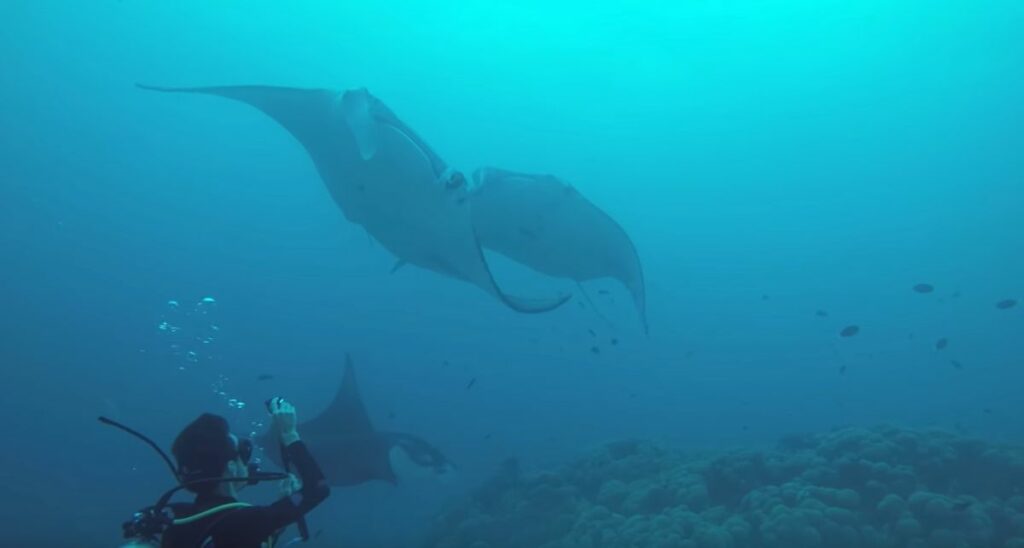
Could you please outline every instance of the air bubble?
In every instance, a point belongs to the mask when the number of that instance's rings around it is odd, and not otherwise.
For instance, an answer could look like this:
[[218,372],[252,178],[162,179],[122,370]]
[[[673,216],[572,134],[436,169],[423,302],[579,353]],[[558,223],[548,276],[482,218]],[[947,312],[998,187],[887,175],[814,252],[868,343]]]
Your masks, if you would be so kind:
[[174,325],[166,321],[161,321],[157,327],[159,331],[167,332],[172,334],[176,333],[180,331],[180,327]]

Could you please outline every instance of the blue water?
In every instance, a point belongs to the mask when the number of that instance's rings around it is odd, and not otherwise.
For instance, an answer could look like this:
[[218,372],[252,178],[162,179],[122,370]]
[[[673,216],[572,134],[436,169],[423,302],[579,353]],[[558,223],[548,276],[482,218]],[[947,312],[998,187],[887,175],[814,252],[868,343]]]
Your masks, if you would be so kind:
[[[758,447],[791,432],[887,422],[913,427],[937,426],[990,439],[1022,442],[1024,307],[997,310],[999,299],[1024,299],[1024,42],[1024,7],[1016,1],[705,1],[674,3],[309,3],[285,7],[276,2],[10,2],[0,4],[0,380],[5,446],[0,453],[0,539],[11,545],[110,546],[117,542],[122,521],[169,486],[170,476],[150,449],[94,420],[110,414],[168,445],[181,427],[204,410],[224,414],[240,432],[261,418],[259,401],[281,393],[296,402],[301,416],[312,416],[332,398],[345,352],[352,352],[369,412],[379,427],[414,433],[436,445],[461,467],[454,481],[418,480],[337,490],[310,518],[326,539],[364,546],[410,546],[445,503],[475,487],[510,455],[534,471],[558,465],[605,441],[634,436],[691,448]],[[393,257],[340,215],[300,145],[272,121],[248,107],[213,98],[143,93],[135,82],[169,85],[265,84],[371,89],[452,164],[468,171],[481,164],[559,175],[619,222],[637,245],[647,278],[650,335],[645,338],[625,290],[610,280],[587,284],[610,325],[576,302],[544,315],[518,315],[474,287],[413,267],[389,275]],[[189,312],[206,296],[217,304],[185,322],[195,333],[218,326],[210,343],[180,343],[158,326],[172,314],[170,299]],[[543,287],[574,290],[569,281],[529,279]],[[524,275],[496,259],[498,277]],[[850,323],[862,327],[856,338],[837,336]],[[923,281],[937,288],[927,296],[910,289]]]

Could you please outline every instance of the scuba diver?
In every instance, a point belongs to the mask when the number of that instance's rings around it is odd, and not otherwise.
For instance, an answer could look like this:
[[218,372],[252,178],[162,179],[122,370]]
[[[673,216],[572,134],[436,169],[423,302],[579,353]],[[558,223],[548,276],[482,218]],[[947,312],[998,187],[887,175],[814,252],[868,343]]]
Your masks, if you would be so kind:
[[[278,434],[286,469],[292,467],[298,475],[259,472],[257,466],[250,462],[253,449],[252,441],[231,434],[226,418],[206,412],[184,428],[174,441],[172,452],[177,462],[177,468],[156,444],[141,434],[102,416],[100,421],[121,429],[141,439],[158,451],[175,474],[180,484],[164,494],[156,504],[136,512],[131,520],[123,525],[125,537],[139,543],[168,548],[244,548],[273,547],[283,530],[293,523],[298,525],[302,540],[309,540],[304,516],[329,495],[329,488],[322,472],[296,431],[297,418],[294,406],[280,397],[265,402],[272,417],[272,429]],[[238,501],[237,494],[245,486],[268,480],[282,480],[282,498],[268,506],[257,506]],[[171,497],[183,488],[196,494],[194,503],[170,503]]]

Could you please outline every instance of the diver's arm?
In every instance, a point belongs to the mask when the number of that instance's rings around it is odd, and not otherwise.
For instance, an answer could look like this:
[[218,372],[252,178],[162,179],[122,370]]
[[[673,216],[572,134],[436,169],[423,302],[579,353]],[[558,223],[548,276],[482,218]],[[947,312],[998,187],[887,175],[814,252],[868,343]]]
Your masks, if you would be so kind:
[[[311,455],[297,432],[297,413],[295,407],[281,398],[273,398],[268,405],[271,412],[275,427],[280,433],[280,445],[283,453],[282,457],[286,467],[293,465],[301,480],[304,497],[315,493],[305,492],[306,486],[326,485],[322,471]],[[320,500],[326,497],[325,493]]]
[[289,461],[295,469],[301,480],[302,486],[299,492],[304,501],[308,498],[314,499],[313,507],[329,495],[329,489],[324,474],[304,443],[300,441],[295,441],[285,447]]
[[269,506],[261,508],[257,528],[263,533],[268,535],[296,521],[326,499],[330,491],[323,473],[306,446],[300,439],[296,429],[297,419],[294,406],[280,398],[273,398],[270,406],[276,428],[280,433],[280,439],[284,458],[300,477],[302,487],[298,493],[283,498]]
[[281,434],[280,438],[280,442],[282,446],[286,447],[296,442],[301,441],[297,431],[293,430]]
[[285,497],[270,505],[261,508],[259,519],[253,524],[268,535],[295,522],[322,502],[330,494],[330,489],[322,472],[303,442],[297,441],[287,446],[286,451],[293,466],[301,478],[302,486],[298,492],[291,496]]

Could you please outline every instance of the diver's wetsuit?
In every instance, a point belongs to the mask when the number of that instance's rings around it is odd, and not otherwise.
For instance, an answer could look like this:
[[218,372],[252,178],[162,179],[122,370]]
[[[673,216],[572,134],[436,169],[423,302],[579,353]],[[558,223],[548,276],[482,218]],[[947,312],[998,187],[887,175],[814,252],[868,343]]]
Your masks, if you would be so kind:
[[[295,522],[329,496],[329,489],[322,472],[302,441],[296,441],[286,447],[287,457],[301,478],[302,488],[295,496],[283,498],[268,506],[252,506],[223,510],[193,522],[169,527],[163,535],[161,546],[165,548],[193,548],[201,546],[205,540],[212,539],[214,548],[256,548],[276,536],[282,528]],[[236,503],[236,499],[216,494],[198,496],[193,504],[175,508],[175,518],[183,518],[227,504]]]

